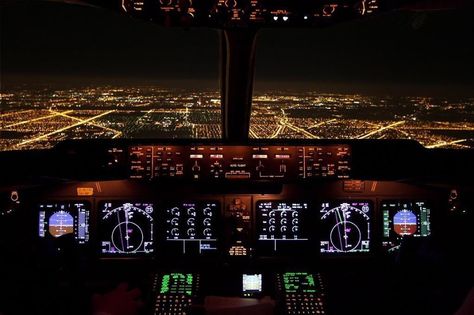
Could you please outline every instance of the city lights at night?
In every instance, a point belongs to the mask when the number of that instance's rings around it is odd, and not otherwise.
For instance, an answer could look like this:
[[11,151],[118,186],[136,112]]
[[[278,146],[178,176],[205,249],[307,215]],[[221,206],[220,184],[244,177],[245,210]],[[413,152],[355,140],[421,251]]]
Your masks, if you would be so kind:
[[[105,87],[73,88],[59,90],[45,89],[28,89],[5,91],[2,95],[2,112],[0,118],[0,150],[48,149],[64,139],[165,138],[221,138],[221,112],[219,91],[210,89],[201,90],[161,88],[156,86],[126,87],[103,86]],[[393,97],[338,94],[325,94],[313,92],[277,91],[268,90],[254,92],[249,138],[342,139],[414,139],[428,148],[474,148],[474,98]]]

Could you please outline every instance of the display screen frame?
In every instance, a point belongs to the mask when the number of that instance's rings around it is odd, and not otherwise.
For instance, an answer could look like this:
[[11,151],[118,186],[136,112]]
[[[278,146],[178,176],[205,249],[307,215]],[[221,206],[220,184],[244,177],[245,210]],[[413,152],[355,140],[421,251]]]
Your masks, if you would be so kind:
[[[36,228],[36,237],[42,242],[49,242],[64,239],[61,237],[68,234],[72,234],[74,238],[74,243],[82,247],[91,244],[91,238],[92,230],[91,226],[94,219],[92,215],[94,211],[93,203],[88,200],[68,198],[66,199],[50,199],[36,202],[34,206],[37,211],[37,215],[35,220]],[[51,218],[51,213],[55,211],[63,211],[54,208],[59,205],[65,205],[69,209],[66,211],[71,211],[71,207],[76,212],[71,215],[73,220],[72,227],[73,231],[69,233],[65,233],[57,237],[54,236],[46,229],[50,227],[50,222],[45,222]],[[84,216],[83,218],[84,222],[82,227],[84,228],[84,236],[80,238],[79,233],[80,224],[79,219],[79,208],[73,208],[78,204],[82,204]],[[51,207],[47,206],[55,205]]]
[[[222,229],[222,211],[223,203],[222,198],[208,198],[203,197],[199,198],[173,199],[164,200],[157,205],[162,219],[158,226],[160,230],[157,234],[159,237],[159,243],[162,250],[158,255],[162,254],[167,257],[173,258],[186,257],[200,258],[209,257],[213,257],[219,254],[223,247],[222,244],[223,240]],[[168,230],[169,226],[167,222],[169,218],[167,213],[171,206],[175,205],[192,204],[197,204],[201,206],[204,204],[211,204],[215,204],[215,208],[214,213],[216,214],[212,223],[215,225],[214,233],[215,237],[213,240],[215,247],[214,249],[207,251],[203,251],[200,247],[196,250],[192,245],[193,243],[201,241],[211,241],[204,239],[181,239],[183,245],[180,245],[179,249],[172,243],[177,243],[175,240],[168,239]],[[191,243],[191,247],[187,245]]]
[[[243,273],[242,276],[242,295],[245,297],[251,297],[260,296],[263,292],[263,274],[261,273]],[[256,289],[252,289],[248,288],[248,286],[255,278],[258,283],[258,287],[260,287]]]
[[[384,253],[391,252],[398,250],[403,240],[413,238],[426,238],[432,236],[433,218],[433,203],[424,198],[386,198],[384,199],[380,199],[379,203],[380,221],[380,245]],[[412,204],[423,203],[425,208],[428,212],[426,213],[428,221],[428,234],[424,235],[420,233],[415,233],[412,235],[399,235],[394,231],[393,212],[398,211],[390,208],[386,209],[385,208],[384,204],[391,204],[396,203],[397,207]],[[417,231],[419,227],[418,220],[420,219],[421,213],[415,214],[417,222],[416,225]],[[385,211],[388,211],[387,221],[388,226],[384,225],[386,224]]]
[[[289,271],[278,274],[279,279],[282,293],[286,295],[290,295],[291,294],[295,295],[302,294],[308,294],[321,295],[322,291],[322,286],[320,277],[318,275],[308,271]],[[309,282],[310,277],[313,282],[312,286],[305,286],[300,283],[296,284],[293,282],[286,282],[288,277],[292,277],[296,279],[306,278]],[[289,291],[288,287],[291,285],[296,288],[293,290]]]
[[[111,197],[109,198],[101,198],[96,200],[95,205],[95,242],[97,255],[102,259],[155,259],[157,254],[156,254],[159,247],[159,237],[157,233],[159,222],[157,219],[157,214],[159,211],[159,203],[155,200],[148,198],[139,199],[135,198],[117,198]],[[111,253],[103,252],[103,246],[105,229],[102,221],[104,214],[102,207],[106,203],[111,203],[116,205],[129,203],[134,205],[138,204],[145,205],[150,205],[154,208],[150,215],[153,218],[151,232],[153,239],[148,252],[142,251],[128,254],[124,252]]]
[[[318,246],[321,257],[343,257],[366,256],[370,256],[376,253],[379,241],[379,237],[376,233],[377,215],[378,209],[376,208],[377,202],[371,198],[361,196],[357,196],[357,198],[331,198],[319,199],[317,202],[317,206],[319,225],[320,228],[318,232]],[[323,204],[336,205],[328,210],[332,210],[345,203],[367,203],[369,206],[368,214],[369,218],[367,230],[369,243],[367,250],[333,251],[327,251],[323,249],[323,242],[328,242],[327,235],[324,234],[325,224],[322,217]]]
[[[290,197],[279,195],[274,195],[261,198],[254,198],[253,203],[253,228],[254,234],[253,238],[255,251],[257,256],[262,258],[266,257],[298,259],[302,257],[306,259],[312,259],[319,258],[319,248],[317,245],[319,242],[317,232],[319,228],[319,222],[316,211],[314,209],[314,204],[308,196],[294,196]],[[305,239],[292,241],[291,239],[286,240],[287,242],[283,243],[285,240],[277,240],[277,250],[275,250],[274,244],[268,247],[268,245],[273,239],[263,240],[260,239],[260,218],[258,205],[262,203],[276,203],[297,204],[306,205],[303,222],[299,224],[304,230]],[[290,247],[284,244],[290,244]],[[313,251],[306,249],[315,249]],[[300,246],[294,246],[295,244]]]
[[[156,289],[158,295],[184,295],[190,298],[196,296],[199,288],[199,278],[198,274],[186,272],[187,273],[179,272],[169,272],[167,273],[160,274],[159,279],[159,285]],[[174,286],[172,285],[177,283],[176,282],[170,283],[171,279],[174,279],[175,276],[184,278],[186,283],[184,287]],[[167,281],[166,285],[170,285],[165,288],[165,281]],[[177,289],[179,291],[173,291]],[[189,279],[191,279],[189,284]]]

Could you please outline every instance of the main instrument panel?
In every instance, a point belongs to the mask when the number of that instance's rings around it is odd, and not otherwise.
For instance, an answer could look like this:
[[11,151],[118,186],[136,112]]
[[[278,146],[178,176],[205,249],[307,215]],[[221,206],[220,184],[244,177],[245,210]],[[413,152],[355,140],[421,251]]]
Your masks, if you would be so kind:
[[[191,256],[196,257],[248,257],[255,259],[262,257],[282,258],[287,257],[342,257],[346,255],[368,256],[382,252],[388,253],[398,249],[403,240],[411,238],[424,238],[431,235],[432,207],[426,198],[437,199],[428,194],[405,196],[394,194],[388,196],[380,195],[394,183],[377,182],[380,193],[343,193],[344,180],[325,184],[340,192],[336,195],[330,195],[318,186],[303,189],[295,184],[282,185],[280,193],[217,193],[190,192],[185,184],[167,184],[169,188],[128,180],[100,184],[102,192],[95,198],[65,196],[49,202],[40,201],[30,206],[36,214],[35,226],[39,227],[37,235],[42,242],[54,242],[63,237],[72,236],[78,247],[89,247],[97,258],[154,258]],[[82,187],[69,187],[69,191],[78,192]],[[402,189],[408,189],[403,184],[396,184]],[[107,191],[120,198],[107,196]]]
[[[351,310],[358,305],[358,314],[366,308],[361,293],[351,300],[354,290],[344,291],[345,285],[359,286],[366,282],[377,283],[378,277],[374,270],[383,269],[418,246],[426,249],[436,237],[459,253],[458,223],[449,222],[452,216],[468,214],[468,209],[457,188],[416,184],[398,180],[413,166],[402,159],[410,153],[423,161],[427,160],[419,146],[402,152],[395,146],[389,155],[384,147],[370,152],[387,154],[385,160],[375,157],[369,162],[359,157],[368,148],[362,144],[335,142],[276,144],[254,143],[250,145],[236,144],[149,142],[137,143],[111,143],[107,145],[64,146],[56,148],[58,157],[51,156],[51,165],[60,158],[78,167],[81,173],[73,181],[56,180],[46,184],[27,186],[9,186],[0,196],[6,210],[0,209],[0,233],[4,252],[29,252],[28,245],[34,248],[33,262],[42,274],[53,269],[62,286],[76,272],[79,279],[71,282],[70,289],[84,282],[88,288],[71,289],[73,299],[81,292],[104,292],[112,283],[140,279],[148,307],[144,314],[197,314],[203,306],[209,314],[219,313],[222,306],[253,307],[270,314],[344,314],[349,310],[327,297],[345,297]],[[374,165],[390,172],[375,177],[366,169]],[[55,168],[59,177],[71,173]],[[9,260],[22,256],[5,254]],[[14,286],[17,278],[5,281]],[[86,179],[95,170],[94,178]],[[339,311],[327,311],[339,307]]]

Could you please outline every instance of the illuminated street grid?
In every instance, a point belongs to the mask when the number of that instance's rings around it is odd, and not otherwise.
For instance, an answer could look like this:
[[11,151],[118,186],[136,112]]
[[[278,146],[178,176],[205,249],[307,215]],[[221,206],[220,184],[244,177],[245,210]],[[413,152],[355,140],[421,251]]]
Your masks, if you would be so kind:
[[59,90],[23,90],[3,92],[0,117],[0,150],[37,149],[48,148],[65,139],[136,138],[219,138],[221,134],[220,117],[220,94],[214,90],[207,91],[173,90],[154,87],[140,87],[126,88],[102,87]]
[[[1,95],[0,132],[0,150],[37,149],[48,148],[65,139],[132,138],[221,138],[220,96],[217,90],[167,89],[156,87],[101,87],[55,90],[45,89],[4,91]],[[383,97],[340,94],[323,94],[312,92],[265,91],[254,95],[250,138],[304,138],[317,139],[321,138],[364,139],[414,139],[430,148],[474,148],[474,98]]]
[[441,98],[419,97],[383,97],[340,94],[324,94],[313,92],[276,91],[267,91],[254,94],[250,136],[254,138],[298,138],[321,139],[414,139],[429,148],[474,148],[474,98]]

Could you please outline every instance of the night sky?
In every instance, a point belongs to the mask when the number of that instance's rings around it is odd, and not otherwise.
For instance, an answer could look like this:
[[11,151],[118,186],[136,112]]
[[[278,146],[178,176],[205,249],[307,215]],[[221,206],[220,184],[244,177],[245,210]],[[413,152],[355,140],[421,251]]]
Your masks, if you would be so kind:
[[[363,20],[349,22],[323,29],[264,29],[259,32],[257,47],[256,87],[317,87],[322,90],[341,89],[349,91],[394,89],[470,94],[474,89],[474,49],[473,12],[468,10],[422,13],[392,13]],[[2,87],[9,88],[24,83],[50,82],[75,84],[159,82],[181,80],[201,80],[217,87],[219,68],[219,34],[217,30],[201,28],[187,29],[165,28],[105,10],[58,3],[42,3],[31,1],[2,5],[1,30],[1,57]]]

